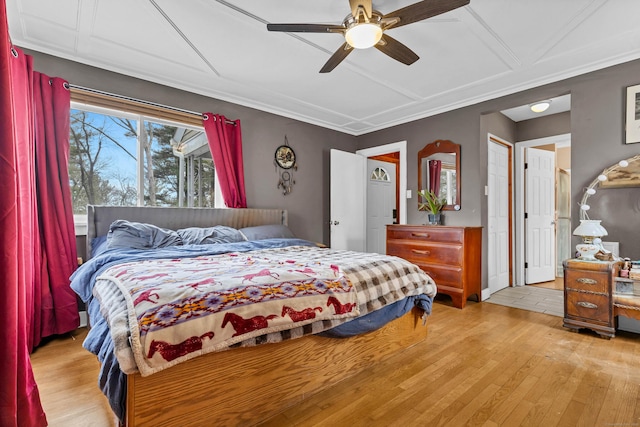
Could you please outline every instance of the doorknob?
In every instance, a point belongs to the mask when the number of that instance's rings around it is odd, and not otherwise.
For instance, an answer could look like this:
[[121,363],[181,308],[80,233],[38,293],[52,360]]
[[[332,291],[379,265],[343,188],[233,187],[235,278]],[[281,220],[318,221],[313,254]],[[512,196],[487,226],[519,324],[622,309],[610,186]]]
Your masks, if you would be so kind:
[[339,225],[339,221],[330,221],[330,225]]

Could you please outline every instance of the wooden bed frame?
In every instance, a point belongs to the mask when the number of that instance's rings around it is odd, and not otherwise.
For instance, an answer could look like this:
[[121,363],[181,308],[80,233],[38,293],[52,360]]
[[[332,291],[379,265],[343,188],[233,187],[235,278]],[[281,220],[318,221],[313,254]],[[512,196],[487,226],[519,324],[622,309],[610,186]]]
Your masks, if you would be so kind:
[[[289,341],[207,354],[146,377],[136,374],[128,376],[125,426],[179,426],[202,425],[205,421],[214,425],[253,425],[266,420],[314,394],[354,375],[372,365],[425,339],[427,331],[416,309],[401,318],[395,320],[378,330],[351,338],[327,338],[312,335]],[[287,212],[283,210],[260,209],[154,208],[110,207],[88,206],[88,254],[92,238],[106,234],[112,221],[118,219],[145,222],[172,229],[190,226],[228,225],[237,228],[256,225],[275,224],[287,224]]]

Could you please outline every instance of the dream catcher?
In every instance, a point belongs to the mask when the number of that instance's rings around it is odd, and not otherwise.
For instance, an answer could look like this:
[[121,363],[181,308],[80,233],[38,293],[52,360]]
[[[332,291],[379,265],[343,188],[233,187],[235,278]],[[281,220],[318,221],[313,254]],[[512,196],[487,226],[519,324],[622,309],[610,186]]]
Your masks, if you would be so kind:
[[282,189],[283,195],[291,194],[292,186],[296,183],[292,173],[297,170],[296,155],[292,148],[289,146],[287,138],[285,134],[285,140],[284,144],[278,147],[275,152],[275,160],[276,172],[279,174],[277,188]]

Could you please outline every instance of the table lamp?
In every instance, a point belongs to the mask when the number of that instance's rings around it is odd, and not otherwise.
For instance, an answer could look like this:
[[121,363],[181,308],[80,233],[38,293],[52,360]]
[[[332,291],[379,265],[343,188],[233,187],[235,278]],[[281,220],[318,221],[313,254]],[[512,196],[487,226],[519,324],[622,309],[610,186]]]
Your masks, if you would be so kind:
[[606,229],[600,225],[601,220],[580,220],[580,225],[573,231],[573,235],[582,236],[583,242],[575,246],[579,255],[579,259],[590,261],[595,261],[597,260],[594,255],[601,249],[601,237],[608,235]]

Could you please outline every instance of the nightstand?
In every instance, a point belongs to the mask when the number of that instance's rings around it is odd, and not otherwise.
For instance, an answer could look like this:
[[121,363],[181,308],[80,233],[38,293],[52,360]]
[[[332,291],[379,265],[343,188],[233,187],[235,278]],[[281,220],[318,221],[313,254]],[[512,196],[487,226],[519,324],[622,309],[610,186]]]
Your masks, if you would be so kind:
[[614,261],[584,261],[577,259],[572,259],[564,261],[564,317],[563,326],[575,330],[586,328],[593,330],[601,336],[608,339],[614,337],[617,324],[617,319],[614,314],[613,299],[613,288],[614,280],[618,273],[621,263]]

